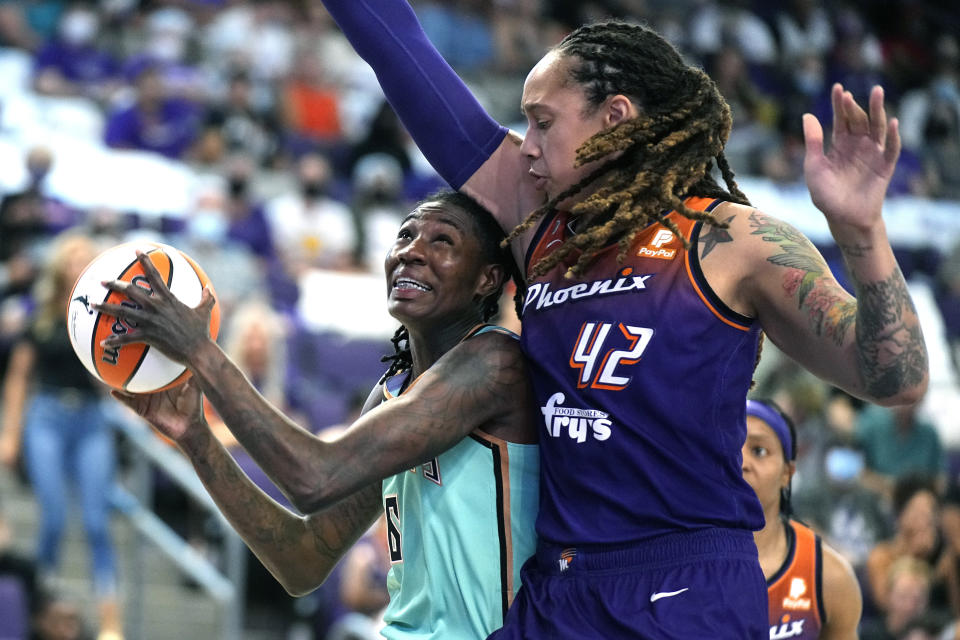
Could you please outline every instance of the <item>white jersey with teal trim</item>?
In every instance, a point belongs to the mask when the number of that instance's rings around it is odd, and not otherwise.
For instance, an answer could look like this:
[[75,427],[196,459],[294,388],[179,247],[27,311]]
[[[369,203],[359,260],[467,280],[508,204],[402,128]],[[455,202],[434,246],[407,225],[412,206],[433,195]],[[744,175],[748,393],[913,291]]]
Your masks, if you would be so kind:
[[383,492],[392,565],[387,578],[390,601],[384,615],[386,626],[381,633],[389,639],[483,639],[502,626],[504,616],[520,584],[520,567],[535,552],[536,538],[534,527],[538,506],[539,464],[538,445],[513,444],[477,431],[430,462],[383,480]]

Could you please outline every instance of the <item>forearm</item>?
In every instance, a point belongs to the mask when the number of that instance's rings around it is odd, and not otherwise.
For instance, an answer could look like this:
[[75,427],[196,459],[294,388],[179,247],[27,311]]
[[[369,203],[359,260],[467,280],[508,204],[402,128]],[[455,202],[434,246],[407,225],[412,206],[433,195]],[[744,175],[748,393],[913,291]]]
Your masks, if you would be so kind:
[[882,404],[908,404],[919,400],[925,391],[928,380],[928,362],[926,349],[917,313],[909,294],[905,280],[897,264],[882,223],[869,230],[831,229],[843,254],[855,291],[857,302],[855,329],[855,350],[864,393],[875,402]]
[[[226,425],[244,448],[298,509],[306,513],[310,511],[307,505],[313,503],[318,487],[326,487],[331,464],[328,445],[291,421],[261,395],[214,341],[208,339],[191,358],[191,368],[203,392],[216,409]],[[343,496],[350,491],[342,491]]]
[[291,595],[304,595],[321,584],[345,552],[368,527],[379,511],[379,487],[375,486],[343,501],[320,516],[306,518],[294,514],[271,499],[250,480],[206,426],[198,426],[191,431],[191,437],[180,443],[181,448],[191,461],[199,477],[221,511],[254,554]]
[[324,0],[325,5],[357,52],[375,71],[385,95],[417,145],[440,175],[454,188],[459,188],[494,153],[507,131],[488,115],[469,90],[428,40],[409,4],[404,0]]

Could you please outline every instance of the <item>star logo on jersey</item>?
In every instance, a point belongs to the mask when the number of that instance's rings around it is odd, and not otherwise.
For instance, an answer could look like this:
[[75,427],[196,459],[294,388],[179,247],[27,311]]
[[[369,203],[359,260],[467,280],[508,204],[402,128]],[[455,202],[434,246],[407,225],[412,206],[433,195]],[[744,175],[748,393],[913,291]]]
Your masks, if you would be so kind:
[[807,591],[807,587],[804,579],[797,577],[792,579],[789,590],[789,595],[783,601],[783,608],[798,610],[796,609],[809,610],[811,607],[811,599],[802,597]]
[[673,259],[678,251],[674,248],[666,248],[663,246],[673,242],[675,238],[673,232],[667,229],[659,229],[649,244],[640,248],[637,253],[637,257],[642,257],[667,260]]

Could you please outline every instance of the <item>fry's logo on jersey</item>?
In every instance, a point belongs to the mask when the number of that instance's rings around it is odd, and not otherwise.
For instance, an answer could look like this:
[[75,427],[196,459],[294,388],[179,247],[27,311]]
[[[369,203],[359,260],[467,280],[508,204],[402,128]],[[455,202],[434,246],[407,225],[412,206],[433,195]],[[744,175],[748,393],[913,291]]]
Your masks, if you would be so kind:
[[801,597],[806,593],[807,589],[805,582],[802,578],[793,578],[790,585],[789,594],[783,601],[782,606],[788,609],[798,609],[809,610],[812,604],[810,598]]
[[529,287],[524,304],[524,311],[536,301],[535,309],[545,308],[565,303],[569,301],[598,296],[622,293],[646,288],[645,283],[654,274],[640,275],[633,275],[633,268],[627,267],[621,270],[618,278],[599,280],[589,283],[581,282],[552,292],[550,283],[545,282],[535,283]]
[[663,248],[663,245],[667,244],[673,241],[675,236],[670,230],[664,229],[658,230],[650,244],[642,247],[637,251],[637,256],[642,257],[661,259],[673,259],[676,254],[676,249],[668,248]]
[[541,408],[543,414],[547,432],[550,436],[558,438],[565,434],[579,443],[585,442],[588,435],[599,441],[607,440],[611,434],[611,422],[607,413],[597,410],[561,407],[565,400],[565,395],[558,391],[550,397],[545,406]]

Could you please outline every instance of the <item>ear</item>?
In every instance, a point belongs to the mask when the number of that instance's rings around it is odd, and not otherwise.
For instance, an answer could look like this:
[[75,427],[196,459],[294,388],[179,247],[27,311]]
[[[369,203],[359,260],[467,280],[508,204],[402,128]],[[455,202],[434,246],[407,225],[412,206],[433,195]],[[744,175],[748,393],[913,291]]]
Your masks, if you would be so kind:
[[615,94],[607,99],[605,107],[605,125],[609,128],[620,123],[638,116],[640,111],[635,104],[626,96],[622,94]]
[[790,461],[784,466],[784,470],[781,479],[781,487],[785,488],[788,486],[796,470],[796,461]]
[[506,277],[506,273],[502,265],[496,264],[489,264],[482,267],[478,276],[475,291],[475,298],[482,300],[486,298],[497,290],[501,285]]

